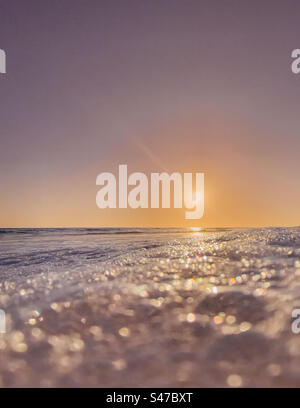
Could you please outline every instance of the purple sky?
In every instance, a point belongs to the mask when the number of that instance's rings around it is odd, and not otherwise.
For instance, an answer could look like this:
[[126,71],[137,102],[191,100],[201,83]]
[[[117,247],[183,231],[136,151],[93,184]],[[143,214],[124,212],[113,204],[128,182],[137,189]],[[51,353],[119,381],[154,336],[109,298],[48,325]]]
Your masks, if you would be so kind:
[[207,226],[299,225],[300,188],[299,184],[300,164],[300,75],[291,73],[291,50],[300,47],[299,27],[300,3],[295,0],[196,0],[106,0],[0,0],[0,47],[7,52],[7,75],[0,75],[0,189],[0,226],[66,226],[189,225],[178,211],[157,210],[117,211],[101,212],[95,205],[97,174],[104,171],[116,172],[118,164],[127,163],[130,171],[204,171],[206,175],[206,208],[204,218],[196,224]]

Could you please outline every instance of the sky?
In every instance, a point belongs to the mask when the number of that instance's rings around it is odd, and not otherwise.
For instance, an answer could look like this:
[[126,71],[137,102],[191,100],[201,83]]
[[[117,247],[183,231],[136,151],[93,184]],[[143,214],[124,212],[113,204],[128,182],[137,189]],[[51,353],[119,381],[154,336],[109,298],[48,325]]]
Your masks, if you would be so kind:
[[[291,51],[300,47],[299,27],[300,3],[295,0],[54,0],[0,0],[0,48],[5,50],[7,57],[7,74],[0,76],[0,227],[158,227],[193,226],[208,227],[281,226],[300,225],[300,156],[300,76],[291,72]],[[184,209],[99,209],[96,205],[96,177],[100,172],[112,172],[117,175],[119,164],[128,164],[128,172],[205,172],[205,212],[201,220],[185,220]]]

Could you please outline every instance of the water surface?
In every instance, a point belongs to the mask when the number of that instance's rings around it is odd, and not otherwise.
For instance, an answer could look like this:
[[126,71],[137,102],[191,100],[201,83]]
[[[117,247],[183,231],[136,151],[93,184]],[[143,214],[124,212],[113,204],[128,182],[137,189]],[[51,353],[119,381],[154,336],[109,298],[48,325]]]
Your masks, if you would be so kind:
[[0,229],[0,308],[6,311],[8,333],[0,335],[0,385],[6,386],[186,386],[300,386],[300,336],[291,332],[291,314],[293,309],[300,305],[300,228],[266,228],[237,230],[226,229],[193,231],[181,229]]

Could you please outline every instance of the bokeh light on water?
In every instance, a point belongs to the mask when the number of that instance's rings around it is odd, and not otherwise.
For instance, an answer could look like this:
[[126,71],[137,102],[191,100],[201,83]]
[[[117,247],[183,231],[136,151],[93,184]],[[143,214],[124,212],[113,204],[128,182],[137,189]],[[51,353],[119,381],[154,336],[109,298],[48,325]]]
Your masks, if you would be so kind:
[[0,265],[0,308],[6,311],[7,332],[0,335],[0,385],[5,386],[225,386],[231,387],[254,386],[299,386],[300,337],[291,332],[291,311],[300,304],[300,228],[266,228],[245,230],[167,230],[159,232],[155,230],[124,231],[108,230],[68,230],[12,231],[1,234]]

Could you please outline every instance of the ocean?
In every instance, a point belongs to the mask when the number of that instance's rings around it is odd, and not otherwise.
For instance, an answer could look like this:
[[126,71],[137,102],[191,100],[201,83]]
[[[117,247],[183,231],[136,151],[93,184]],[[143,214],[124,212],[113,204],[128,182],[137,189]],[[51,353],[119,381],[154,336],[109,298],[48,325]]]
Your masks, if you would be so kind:
[[114,387],[237,387],[248,386],[287,387],[300,385],[300,335],[292,332],[293,310],[300,307],[300,227],[290,228],[229,229],[120,229],[112,228],[88,229],[0,229],[0,308],[6,313],[6,333],[0,334],[0,386],[43,387],[65,386]]

